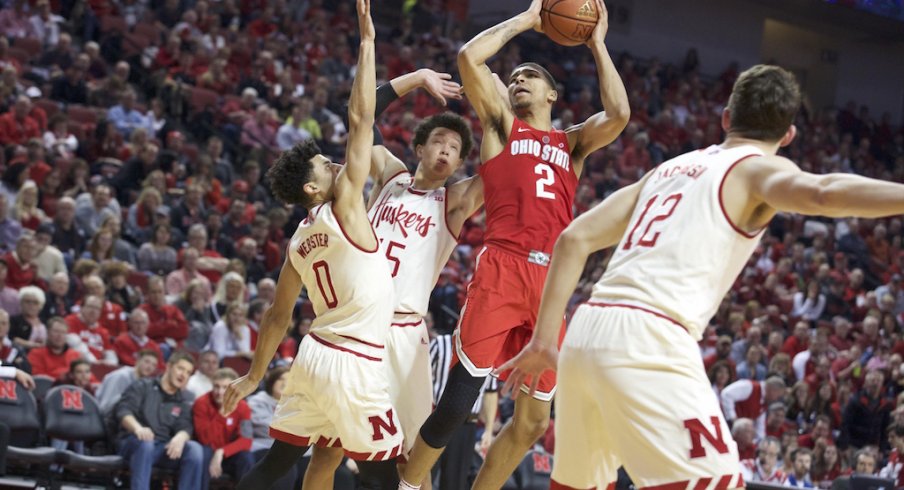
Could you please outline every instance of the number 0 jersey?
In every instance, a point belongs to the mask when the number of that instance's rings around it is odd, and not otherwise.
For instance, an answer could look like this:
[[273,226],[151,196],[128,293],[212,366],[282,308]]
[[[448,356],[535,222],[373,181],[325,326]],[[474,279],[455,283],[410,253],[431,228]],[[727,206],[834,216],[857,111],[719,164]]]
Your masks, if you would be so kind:
[[572,165],[571,156],[566,134],[560,130],[543,131],[531,127],[515,117],[508,141],[502,153],[479,166],[479,173],[483,180],[486,212],[486,243],[519,255],[528,255],[533,251],[551,254],[555,242],[561,232],[573,219],[572,207],[578,180]]
[[391,276],[386,259],[378,253],[378,249],[366,250],[360,247],[349,238],[332,208],[332,203],[325,203],[313,209],[307,218],[301,222],[290,241],[288,253],[292,264],[301,277],[313,306],[316,317],[312,323],[311,332],[329,340],[338,337],[382,348],[392,317],[394,298]]
[[596,302],[636,303],[640,307],[651,307],[684,325],[692,336],[699,340],[705,327],[758,244],[763,231],[753,234],[745,232],[732,223],[725,211],[721,197],[721,191],[728,172],[744,158],[762,155],[760,150],[751,146],[723,149],[717,145],[685,154],[661,164],[645,182],[622,240],[617,247],[604,274],[594,288],[592,296]]
[[380,255],[386,259],[393,277],[396,294],[395,312],[400,313],[415,313],[423,317],[427,313],[430,295],[446,262],[457,244],[457,237],[453,235],[446,221],[447,201],[446,188],[424,191],[412,188],[413,176],[404,170],[385,183],[369,213],[369,219],[380,243]]

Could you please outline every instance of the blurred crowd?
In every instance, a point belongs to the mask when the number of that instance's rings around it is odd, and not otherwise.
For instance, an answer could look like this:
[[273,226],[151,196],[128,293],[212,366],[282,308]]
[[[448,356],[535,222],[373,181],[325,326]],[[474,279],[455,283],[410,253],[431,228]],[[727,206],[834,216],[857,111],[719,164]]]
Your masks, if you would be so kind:
[[[45,375],[114,397],[110,411],[128,384],[102,390],[112,371],[135,372],[131,380],[160,373],[173,352],[193,352],[195,394],[202,397],[215,385],[219,366],[246,368],[256,344],[258,324],[273,295],[287,240],[306,211],[279,205],[270,194],[264,174],[276,153],[312,138],[335,161],[342,161],[347,128],[343,118],[356,58],[356,21],[351,3],[314,0],[5,0],[0,15],[0,175],[0,359],[34,375]],[[858,471],[898,478],[904,456],[904,406],[897,403],[904,386],[904,258],[902,220],[829,220],[780,215],[773,221],[754,257],[722,304],[700,345],[703,361],[734,430],[750,478],[796,485],[823,484]],[[574,206],[577,215],[670,157],[721,142],[721,111],[741,66],[707,67],[692,48],[680,63],[613,53],[631,101],[632,120],[616,143],[588,157]],[[850,101],[839,108],[804,107],[796,121],[799,137],[782,152],[807,171],[853,173],[904,182],[904,131],[890,120]],[[456,74],[455,54],[467,38],[457,2],[419,1],[407,12],[378,12],[378,83],[421,68]],[[557,78],[561,94],[552,114],[558,129],[582,121],[599,109],[596,69],[588,49],[558,47],[535,33],[511,42],[490,64],[503,77],[520,61],[539,61]],[[441,335],[452,331],[483,235],[483,215],[468,220],[458,246],[431,296],[432,328]],[[471,119],[478,139],[482,131],[466,99],[441,108],[427,93],[415,93],[389,107],[379,122],[386,146],[410,165],[417,164],[409,144],[419,119],[447,109]],[[304,296],[298,302],[292,325],[273,362],[274,368],[290,363],[314,313]],[[570,304],[583,302],[606,265],[607,252],[593,255]],[[476,150],[463,165],[459,177],[474,174],[478,163]],[[277,375],[264,393],[278,397]],[[154,366],[132,368],[141,357]],[[552,435],[542,442],[553,452]],[[90,370],[73,365],[86,360]]]

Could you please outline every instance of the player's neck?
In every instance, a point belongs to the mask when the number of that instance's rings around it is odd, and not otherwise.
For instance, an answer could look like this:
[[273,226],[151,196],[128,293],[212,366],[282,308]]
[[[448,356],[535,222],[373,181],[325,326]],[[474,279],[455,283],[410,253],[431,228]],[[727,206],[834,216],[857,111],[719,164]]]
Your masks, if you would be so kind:
[[730,149],[742,146],[752,146],[761,150],[764,155],[775,155],[780,147],[779,142],[766,142],[764,141],[732,135],[730,132],[726,137],[724,141],[720,146],[724,149]]
[[533,128],[544,131],[548,131],[552,129],[552,121],[550,111],[534,110],[530,108],[526,108],[516,112],[516,116],[521,120]]
[[423,172],[420,166],[419,166],[415,173],[415,175],[412,183],[412,187],[417,190],[421,190],[426,191],[438,189],[444,186],[446,182],[446,179],[433,179],[426,175],[426,172]]

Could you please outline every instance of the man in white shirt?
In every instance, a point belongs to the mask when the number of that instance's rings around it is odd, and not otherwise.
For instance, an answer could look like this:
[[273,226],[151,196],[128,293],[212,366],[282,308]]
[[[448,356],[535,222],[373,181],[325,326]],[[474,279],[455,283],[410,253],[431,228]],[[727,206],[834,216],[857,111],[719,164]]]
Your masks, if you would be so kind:
[[201,397],[213,389],[213,376],[219,367],[219,358],[216,352],[208,350],[201,353],[199,357],[198,368],[192,375],[187,383],[186,390],[194,394],[196,399]]

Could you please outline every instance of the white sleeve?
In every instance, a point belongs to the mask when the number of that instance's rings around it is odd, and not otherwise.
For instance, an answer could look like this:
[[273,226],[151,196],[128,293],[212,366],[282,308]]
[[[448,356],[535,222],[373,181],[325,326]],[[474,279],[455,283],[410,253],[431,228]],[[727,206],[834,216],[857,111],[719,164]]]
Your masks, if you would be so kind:
[[743,463],[740,466],[740,472],[745,482],[749,482],[753,481],[754,475],[753,470],[752,472],[748,465]]
[[729,385],[722,390],[721,395],[722,406],[723,412],[727,421],[734,421],[737,417],[735,403],[746,400],[751,396],[753,389],[753,383],[749,380],[739,380]]
[[810,357],[810,353],[808,349],[797,354],[792,361],[792,367],[797,380],[804,380],[805,377],[806,365]]
[[16,374],[17,368],[10,366],[0,366],[0,378],[10,379],[15,378]]

